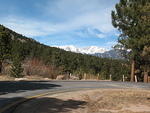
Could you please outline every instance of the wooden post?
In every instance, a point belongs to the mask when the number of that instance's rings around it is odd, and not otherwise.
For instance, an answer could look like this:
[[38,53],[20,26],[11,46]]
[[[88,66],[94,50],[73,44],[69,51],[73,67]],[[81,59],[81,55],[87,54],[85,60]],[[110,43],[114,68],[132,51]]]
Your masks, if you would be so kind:
[[148,72],[144,71],[144,83],[148,83]]
[[110,73],[110,81],[112,81],[112,75]]
[[99,80],[99,74],[98,72],[97,80]]
[[125,82],[125,78],[123,74],[123,80],[122,78],[123,82]]
[[135,74],[135,82],[137,82],[137,76]]
[[135,61],[133,59],[131,66],[131,82],[134,82],[134,78],[135,70]]
[[86,73],[84,73],[84,80],[86,80]]
[[68,80],[69,79],[70,79],[72,75],[70,72]]

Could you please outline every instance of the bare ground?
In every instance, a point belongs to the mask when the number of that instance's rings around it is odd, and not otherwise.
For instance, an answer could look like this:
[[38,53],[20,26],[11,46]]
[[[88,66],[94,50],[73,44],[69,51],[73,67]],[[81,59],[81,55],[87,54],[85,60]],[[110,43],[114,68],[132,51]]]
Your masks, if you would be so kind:
[[16,109],[15,113],[150,113],[150,91],[145,90],[141,90],[119,89],[98,89],[94,90],[87,90],[72,92],[57,94],[43,97],[32,100],[21,105]]

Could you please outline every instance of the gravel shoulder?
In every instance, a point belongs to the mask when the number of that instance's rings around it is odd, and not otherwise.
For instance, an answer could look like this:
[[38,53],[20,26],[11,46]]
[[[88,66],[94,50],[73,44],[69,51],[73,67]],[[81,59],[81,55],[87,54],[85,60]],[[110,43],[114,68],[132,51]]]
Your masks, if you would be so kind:
[[17,108],[16,109],[14,113],[150,113],[150,92],[149,90],[127,89],[94,89],[92,90],[86,90],[70,92],[57,94],[44,96],[44,97],[37,98],[33,100],[27,102],[21,105]]

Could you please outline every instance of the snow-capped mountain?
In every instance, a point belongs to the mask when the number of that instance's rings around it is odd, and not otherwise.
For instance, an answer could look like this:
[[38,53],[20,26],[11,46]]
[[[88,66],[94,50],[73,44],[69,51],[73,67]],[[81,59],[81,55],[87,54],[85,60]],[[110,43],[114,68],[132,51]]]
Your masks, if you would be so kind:
[[99,57],[106,58],[121,59],[125,59],[120,55],[119,51],[113,50],[107,50],[104,48],[99,47],[95,46],[86,47],[82,48],[78,48],[72,45],[68,45],[70,46],[57,46],[57,48],[64,49],[64,50],[73,52],[78,53],[87,54]]
[[103,53],[97,53],[93,54],[93,56],[102,57],[103,58],[107,58],[120,59],[124,59],[124,58],[120,53],[118,50],[111,50],[107,51]]
[[103,53],[107,51],[105,48],[101,48],[96,46],[92,46],[83,48],[78,48],[72,45],[68,45],[70,46],[59,46],[58,48],[64,49],[64,50],[78,53],[87,54],[92,54],[99,53]]

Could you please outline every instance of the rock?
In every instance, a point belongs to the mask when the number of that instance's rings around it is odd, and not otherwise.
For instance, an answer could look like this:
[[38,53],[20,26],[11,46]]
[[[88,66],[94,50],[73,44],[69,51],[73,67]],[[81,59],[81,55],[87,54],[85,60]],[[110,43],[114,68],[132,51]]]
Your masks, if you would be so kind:
[[44,80],[51,80],[48,78],[44,78]]
[[73,80],[79,80],[79,77],[75,76],[70,76],[70,79]]
[[58,75],[56,79],[57,80],[64,80],[65,79],[65,75]]
[[27,78],[15,78],[15,81],[22,81],[27,80]]

